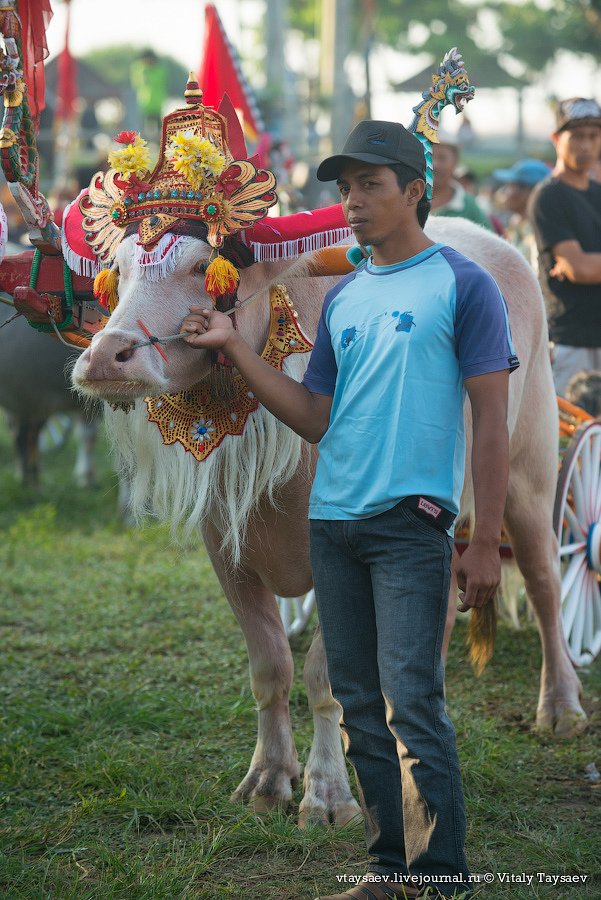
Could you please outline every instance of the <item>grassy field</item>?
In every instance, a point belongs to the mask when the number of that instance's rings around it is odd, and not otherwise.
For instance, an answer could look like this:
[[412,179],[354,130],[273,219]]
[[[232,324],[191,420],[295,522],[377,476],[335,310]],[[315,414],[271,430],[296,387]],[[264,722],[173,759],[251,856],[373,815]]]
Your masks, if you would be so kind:
[[[25,492],[15,481],[9,437],[0,422],[0,632],[2,640],[0,759],[0,898],[90,898],[184,898],[262,900],[304,900],[337,889],[336,874],[361,874],[365,865],[361,828],[296,830],[295,809],[258,819],[227,799],[245,772],[254,746],[255,714],[243,641],[202,549],[188,554],[172,549],[165,529],[124,530],[117,520],[114,478],[102,447],[99,488],[88,492],[73,487],[70,476],[74,450],[46,458],[41,492]],[[458,733],[468,812],[468,859],[476,872],[588,874],[588,884],[574,888],[495,883],[481,891],[482,898],[597,898],[601,896],[599,841],[601,787],[585,779],[585,765],[594,761],[601,770],[601,662],[581,672],[591,724],[587,733],[568,743],[555,743],[532,734],[540,658],[536,631],[501,628],[494,659],[482,679],[475,678],[465,660],[463,627],[457,628],[448,668],[448,702]],[[306,759],[312,726],[300,675],[309,633],[293,642],[297,671],[290,703],[300,757]]]

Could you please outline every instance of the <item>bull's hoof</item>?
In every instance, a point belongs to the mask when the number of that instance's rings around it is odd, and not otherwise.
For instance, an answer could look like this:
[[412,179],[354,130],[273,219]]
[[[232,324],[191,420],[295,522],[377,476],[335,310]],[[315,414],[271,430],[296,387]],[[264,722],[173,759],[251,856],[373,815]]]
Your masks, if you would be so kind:
[[315,806],[311,807],[302,803],[299,813],[298,826],[302,829],[311,825],[328,825],[332,824],[336,827],[343,827],[352,821],[362,819],[362,814],[359,806],[352,798],[349,802],[336,804],[328,809],[325,805]]
[[299,781],[298,774],[292,774],[280,769],[251,767],[246,776],[230,797],[231,801],[237,803],[248,803],[256,814],[264,814],[276,808],[286,809],[292,797],[293,790],[298,786]]
[[342,769],[341,773],[321,773],[318,777],[308,767],[305,771],[304,786],[304,795],[299,808],[299,827],[303,828],[311,824],[321,824],[326,825],[333,824],[337,827],[342,827],[354,819],[362,817],[360,807],[352,796],[346,775],[346,770]]
[[561,739],[571,739],[586,729],[588,722],[586,714],[577,701],[571,704],[564,703],[549,707],[544,707],[537,712],[536,731],[540,734],[544,734]]

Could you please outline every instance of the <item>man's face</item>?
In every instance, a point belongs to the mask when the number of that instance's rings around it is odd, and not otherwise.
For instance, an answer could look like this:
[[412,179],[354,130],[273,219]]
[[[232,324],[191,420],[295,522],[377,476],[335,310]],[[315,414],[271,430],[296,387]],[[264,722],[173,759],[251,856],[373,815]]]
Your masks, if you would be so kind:
[[433,144],[433,155],[434,185],[438,182],[445,184],[452,179],[458,160],[458,151],[454,146],[447,144]]
[[514,213],[525,214],[532,187],[515,182],[508,182],[500,192],[501,198],[506,208]]
[[[343,212],[357,239],[363,245],[378,246],[397,233],[400,237],[407,226],[416,216],[416,203],[410,201],[412,182],[407,186],[404,192],[400,190],[396,175],[391,169],[383,165],[373,165],[357,161],[349,161],[342,171],[337,183],[340,193]],[[425,184],[416,178],[418,186]]]
[[594,125],[583,125],[564,130],[552,136],[558,158],[567,168],[579,173],[586,173],[599,157],[601,150],[601,127]]

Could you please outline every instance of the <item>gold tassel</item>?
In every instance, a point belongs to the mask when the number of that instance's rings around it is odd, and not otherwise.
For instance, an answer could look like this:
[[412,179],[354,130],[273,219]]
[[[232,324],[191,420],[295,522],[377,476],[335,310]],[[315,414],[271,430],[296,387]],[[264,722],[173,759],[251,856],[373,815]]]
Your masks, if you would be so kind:
[[493,654],[497,623],[496,597],[480,608],[474,608],[471,613],[468,627],[467,642],[469,649],[469,659],[477,675],[481,675]]
[[239,272],[233,264],[227,259],[218,254],[210,263],[206,270],[205,279],[205,291],[214,299],[221,296],[234,294],[238,285],[240,278]]
[[109,315],[113,313],[117,306],[119,301],[118,292],[118,284],[119,276],[117,271],[113,269],[105,269],[100,271],[94,280],[93,291],[94,295],[102,306],[108,311]]

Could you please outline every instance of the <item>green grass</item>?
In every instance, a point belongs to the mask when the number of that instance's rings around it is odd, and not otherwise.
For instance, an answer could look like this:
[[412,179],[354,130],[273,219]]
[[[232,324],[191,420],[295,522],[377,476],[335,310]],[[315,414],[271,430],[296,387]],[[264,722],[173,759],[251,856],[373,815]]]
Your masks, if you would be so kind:
[[[86,492],[71,485],[72,449],[44,458],[43,488],[36,493],[23,490],[15,481],[9,439],[0,423],[0,632],[2,643],[0,691],[0,898],[16,899],[185,898],[263,900],[300,900],[338,889],[335,874],[360,874],[366,866],[361,828],[297,830],[295,808],[259,819],[227,799],[245,772],[255,743],[255,715],[243,640],[202,548],[186,554],[171,547],[166,529],[123,530],[116,516],[116,489],[103,445],[99,488]],[[493,661],[482,678],[476,680],[465,660],[463,627],[457,628],[448,668],[448,703],[457,731],[465,784],[468,819],[468,857],[474,872],[588,874],[594,880],[570,893],[565,887],[500,885],[481,890],[483,898],[601,897],[599,843],[601,789],[585,779],[584,765],[594,761],[601,769],[599,697],[601,693],[601,662],[581,673],[591,725],[586,734],[562,744],[532,734],[541,653],[535,630],[501,628]],[[306,760],[312,726],[300,675],[310,633],[293,642],[297,672],[290,702],[299,755]]]

